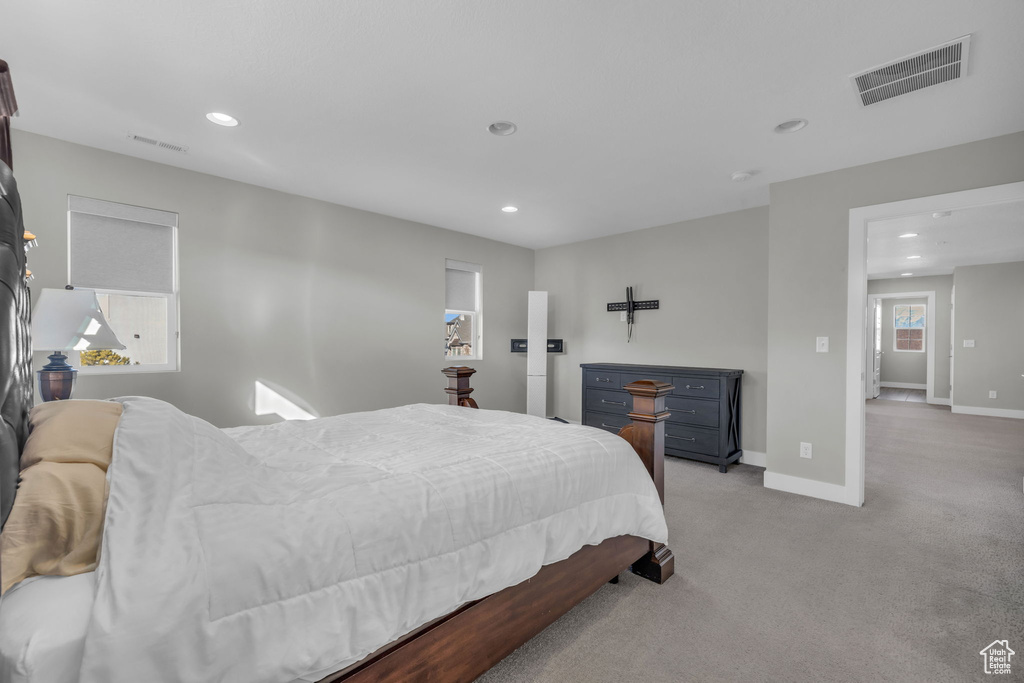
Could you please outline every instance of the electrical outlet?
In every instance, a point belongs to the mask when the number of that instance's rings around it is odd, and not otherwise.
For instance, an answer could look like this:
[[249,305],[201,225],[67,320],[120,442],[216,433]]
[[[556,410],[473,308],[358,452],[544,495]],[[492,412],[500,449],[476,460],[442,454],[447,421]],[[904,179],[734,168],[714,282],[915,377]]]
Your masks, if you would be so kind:
[[826,337],[817,337],[816,342],[816,351],[820,353],[825,353],[829,351],[829,337],[825,336]]
[[620,322],[627,322],[627,312],[623,310],[620,314]]
[[966,339],[963,342],[963,347],[966,348],[974,348],[975,346],[975,340],[971,339],[970,340]]
[[993,390],[989,390],[989,399],[996,399],[997,397],[997,391]]
[[801,442],[800,445],[800,457],[809,459],[812,458],[812,447],[811,443]]

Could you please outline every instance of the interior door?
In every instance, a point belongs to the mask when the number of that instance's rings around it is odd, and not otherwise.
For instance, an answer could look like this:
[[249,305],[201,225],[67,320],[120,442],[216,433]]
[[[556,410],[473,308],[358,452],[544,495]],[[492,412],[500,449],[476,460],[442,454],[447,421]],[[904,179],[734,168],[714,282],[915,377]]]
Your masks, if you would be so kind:
[[882,352],[881,345],[882,321],[882,299],[874,299],[873,331],[872,338],[873,356],[872,387],[871,398],[877,398],[880,394],[880,383],[881,361]]

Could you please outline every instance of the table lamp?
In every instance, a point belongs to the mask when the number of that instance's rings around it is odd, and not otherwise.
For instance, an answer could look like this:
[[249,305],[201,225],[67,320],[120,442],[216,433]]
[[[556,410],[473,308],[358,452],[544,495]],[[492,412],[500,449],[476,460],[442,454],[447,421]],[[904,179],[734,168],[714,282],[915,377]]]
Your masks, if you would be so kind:
[[72,350],[80,351],[99,349],[125,349],[107,322],[101,310],[95,292],[89,289],[43,289],[33,312],[32,328],[33,348],[37,350],[55,350],[49,357],[50,362],[38,371],[40,395],[43,401],[64,400],[71,398],[78,370],[66,362],[68,357],[61,352]]

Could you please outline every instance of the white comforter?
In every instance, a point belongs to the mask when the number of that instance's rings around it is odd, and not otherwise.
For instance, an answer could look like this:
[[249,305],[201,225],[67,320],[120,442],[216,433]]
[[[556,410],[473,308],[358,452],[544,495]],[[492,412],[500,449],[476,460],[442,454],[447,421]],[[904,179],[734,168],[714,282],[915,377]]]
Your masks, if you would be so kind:
[[626,533],[666,542],[667,530],[659,499],[645,468],[623,439],[596,429],[555,423],[512,413],[422,404],[318,420],[222,431],[161,401],[123,398],[124,413],[116,434],[106,526],[97,575],[97,596],[86,637],[81,683],[110,683],[145,680],[279,682],[342,668],[407,632],[468,602],[525,580],[545,565],[565,558],[584,545]]

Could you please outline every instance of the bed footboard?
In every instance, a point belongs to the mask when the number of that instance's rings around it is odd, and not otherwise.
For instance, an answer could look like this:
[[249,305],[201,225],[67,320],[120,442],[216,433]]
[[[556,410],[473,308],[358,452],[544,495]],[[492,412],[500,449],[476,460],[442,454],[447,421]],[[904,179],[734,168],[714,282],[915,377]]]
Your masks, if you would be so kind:
[[442,373],[449,378],[449,387],[444,390],[449,395],[449,404],[454,405],[473,408],[479,408],[474,399],[469,396],[474,391],[469,385],[470,378],[477,370],[466,366],[454,366],[442,369]]
[[[665,397],[675,388],[670,384],[653,380],[640,380],[629,384],[624,387],[632,396],[633,408],[629,415],[633,423],[621,429],[619,435],[628,441],[638,454],[651,475],[663,504],[664,500],[664,465],[665,421],[671,414],[665,410]],[[661,584],[674,573],[674,555],[666,545],[652,541],[646,554],[632,565],[632,572]]]

